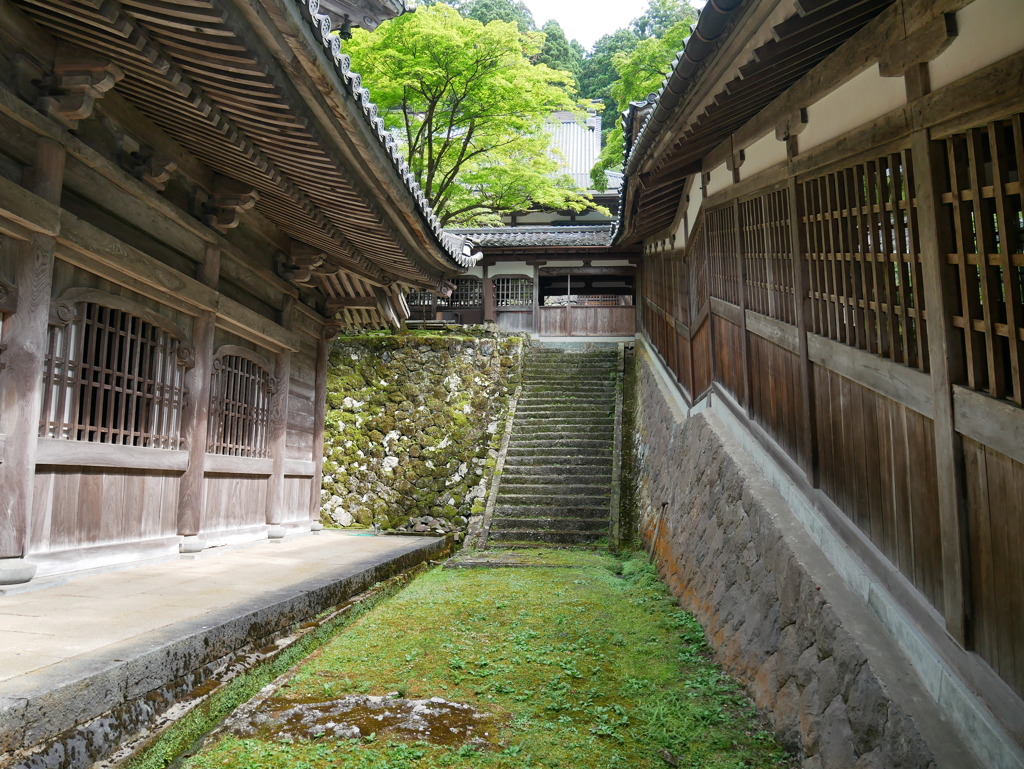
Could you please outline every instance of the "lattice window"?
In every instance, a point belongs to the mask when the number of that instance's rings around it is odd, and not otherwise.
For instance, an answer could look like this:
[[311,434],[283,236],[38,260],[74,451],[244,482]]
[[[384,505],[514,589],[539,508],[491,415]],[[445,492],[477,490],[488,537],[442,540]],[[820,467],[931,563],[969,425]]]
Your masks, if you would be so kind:
[[947,138],[947,191],[943,198],[948,219],[950,240],[946,269],[952,270],[951,284],[958,287],[954,324],[958,328],[963,365],[951,361],[954,376],[969,387],[1022,405],[1024,347],[1024,217],[1021,185],[1024,178],[1024,137],[1021,114]]
[[50,326],[44,372],[44,385],[39,435],[43,437],[166,449],[181,449],[181,421],[186,367],[191,363],[192,350],[179,336],[126,309],[106,306],[94,301],[58,303],[55,309],[55,323]]
[[533,306],[533,278],[521,277],[498,277],[493,279],[495,306],[501,308],[529,308]]
[[739,305],[739,272],[731,276],[736,268],[736,256],[732,245],[734,240],[732,234],[735,230],[726,224],[732,220],[731,209],[720,209],[710,212],[701,219],[700,225],[693,237],[694,241],[687,250],[690,264],[690,324],[694,321],[711,295]]
[[435,299],[435,295],[429,291],[423,290],[414,290],[409,292],[406,298],[407,303],[410,308],[428,308],[433,306]]
[[208,430],[207,451],[216,454],[247,457],[269,457],[269,441],[271,402],[277,385],[269,370],[269,364],[253,354],[240,348],[224,347],[216,355],[213,362]]
[[795,323],[794,285],[793,263],[791,245],[788,191],[784,189],[764,194],[739,204],[739,211],[746,291],[746,307],[754,311],[790,324]]
[[913,180],[910,153],[908,149],[821,176],[798,186],[812,305],[812,330],[817,334],[925,371],[928,367],[926,334],[923,322],[924,302],[920,257],[917,245],[916,218],[912,196]]
[[439,301],[439,306],[445,306],[453,308],[474,309],[482,306],[482,282],[479,278],[471,277],[463,277],[453,279],[455,287],[450,297],[445,300]]

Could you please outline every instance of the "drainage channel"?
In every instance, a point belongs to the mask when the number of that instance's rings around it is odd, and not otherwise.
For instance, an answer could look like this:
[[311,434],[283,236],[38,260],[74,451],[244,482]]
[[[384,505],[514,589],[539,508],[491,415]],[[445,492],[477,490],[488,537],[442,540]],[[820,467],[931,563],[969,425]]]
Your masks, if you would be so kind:
[[[256,651],[237,655],[216,675],[176,703],[145,731],[123,744],[105,759],[94,764],[92,769],[156,769],[178,765],[211,735],[227,727],[253,733],[269,723],[266,714],[255,715],[256,708],[291,675],[291,669],[301,663],[344,628],[382,602],[395,595],[436,562],[419,564],[380,583],[297,627],[295,631]],[[279,723],[274,726],[285,734],[297,730],[304,720],[316,719],[316,707],[311,707],[306,715],[286,714],[287,725]],[[371,710],[370,703],[362,703],[365,710]]]

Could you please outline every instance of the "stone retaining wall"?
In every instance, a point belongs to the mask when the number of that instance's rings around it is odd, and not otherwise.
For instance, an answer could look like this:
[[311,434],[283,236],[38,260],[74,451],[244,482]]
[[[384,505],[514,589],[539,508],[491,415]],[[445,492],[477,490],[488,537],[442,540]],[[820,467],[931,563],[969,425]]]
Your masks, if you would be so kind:
[[721,664],[744,683],[757,706],[765,711],[784,743],[797,754],[807,769],[894,769],[976,765],[958,748],[928,746],[917,721],[926,719],[929,738],[943,730],[940,713],[931,706],[900,653],[859,599],[842,584],[823,554],[787,509],[776,491],[758,476],[756,468],[712,409],[685,419],[645,349],[638,348],[637,430],[635,435],[636,489],[643,543],[653,550],[661,574],[683,606],[697,615]]
[[479,337],[452,333],[432,335],[367,335],[338,338],[331,352],[328,383],[321,513],[324,523],[341,526],[377,524],[386,529],[451,532],[464,530],[470,515],[482,513],[495,463],[509,396],[519,371],[523,340],[519,337],[494,335]]

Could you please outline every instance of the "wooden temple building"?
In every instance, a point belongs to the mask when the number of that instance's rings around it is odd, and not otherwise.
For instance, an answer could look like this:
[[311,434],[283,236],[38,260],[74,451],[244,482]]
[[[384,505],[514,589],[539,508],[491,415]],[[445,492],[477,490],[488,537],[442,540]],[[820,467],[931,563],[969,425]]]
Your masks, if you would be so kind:
[[906,617],[904,646],[933,664],[929,686],[938,700],[956,690],[964,697],[945,701],[987,766],[1018,766],[1024,744],[1024,103],[1024,5],[1017,0],[721,0],[707,5],[656,99],[634,105],[626,115],[625,184],[613,248],[642,248],[638,295],[638,337],[692,410],[710,407],[726,412],[773,461],[773,468],[812,502],[821,525],[865,567],[871,588],[859,587],[869,603],[883,593],[891,597],[891,614]]
[[0,0],[0,583],[314,529],[318,520],[326,357],[330,338],[342,327],[367,328],[397,324],[407,313],[403,297],[411,288],[450,292],[450,280],[473,263],[463,238],[443,233],[331,30],[351,24],[370,27],[405,10],[403,3],[362,0],[236,2],[229,0]]

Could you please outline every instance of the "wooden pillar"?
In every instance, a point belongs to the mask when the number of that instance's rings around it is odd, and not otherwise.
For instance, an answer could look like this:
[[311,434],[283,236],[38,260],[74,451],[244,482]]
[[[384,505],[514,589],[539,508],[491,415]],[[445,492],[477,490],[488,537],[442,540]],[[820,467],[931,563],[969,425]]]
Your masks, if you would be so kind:
[[743,387],[742,404],[748,416],[751,416],[751,395],[752,387],[749,360],[749,347],[746,316],[747,302],[746,265],[743,253],[739,206],[738,201],[734,201],[733,206],[735,241],[735,251],[738,262],[738,267],[737,271],[739,286],[738,296],[740,305],[741,325],[741,360]]
[[941,269],[951,239],[946,218],[940,216],[942,187],[938,172],[942,167],[943,143],[931,141],[923,129],[912,136],[911,148],[918,221],[919,248],[921,253],[933,400],[933,416],[943,572],[943,611],[947,632],[965,648],[971,648],[967,532],[967,517],[962,438],[955,427],[952,382],[962,379],[965,364],[952,321],[955,312],[958,286],[954,284],[952,272]]
[[[22,246],[15,273],[15,283],[18,287],[16,309],[5,325],[3,342],[5,347],[0,368],[0,432],[5,435],[4,457],[0,467],[0,585],[29,581],[35,575],[35,567],[24,560],[31,531],[37,445],[56,239],[49,234],[33,234]],[[49,138],[37,140],[35,164],[28,174],[28,188],[48,203],[60,205],[66,152],[61,144]]]
[[488,274],[489,270],[488,265],[483,265],[482,291],[483,321],[488,322],[494,322],[496,317],[495,312],[495,302],[493,282]]
[[[213,358],[215,341],[216,313],[204,312],[193,321],[193,344],[195,348],[195,365],[186,375],[186,390],[190,395],[184,406],[182,429],[183,440],[189,455],[188,467],[181,478],[177,516],[177,533],[184,538],[178,547],[182,553],[200,552],[206,545],[199,536],[204,508],[205,468]],[[199,268],[197,278],[204,284],[216,290],[219,282],[220,260],[220,248],[213,244],[207,244],[203,262]]]
[[[288,407],[291,361],[291,351],[283,351],[274,356],[276,387],[272,395],[270,422],[271,435],[269,444],[272,461],[272,472],[268,481],[266,519],[269,539],[277,539],[285,536],[285,530],[282,524],[286,515],[284,487],[285,483],[284,474],[288,413]],[[286,295],[282,309],[282,326],[291,329],[295,298]]]
[[817,488],[819,484],[817,454],[817,441],[814,400],[813,363],[809,359],[808,341],[811,307],[809,295],[808,263],[805,257],[805,247],[801,220],[802,210],[798,195],[798,187],[795,178],[790,177],[788,185],[789,216],[791,239],[791,253],[793,261],[795,316],[798,335],[800,418],[800,465],[810,485]]
[[329,321],[323,328],[317,344],[315,367],[315,378],[312,455],[314,466],[310,497],[310,517],[313,523],[313,531],[321,530],[320,517],[323,458],[325,435],[325,413],[326,409],[328,358],[333,339],[340,332],[340,324]]

